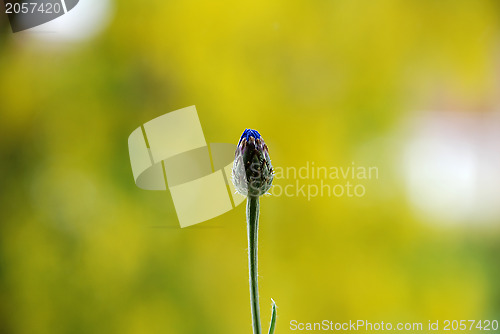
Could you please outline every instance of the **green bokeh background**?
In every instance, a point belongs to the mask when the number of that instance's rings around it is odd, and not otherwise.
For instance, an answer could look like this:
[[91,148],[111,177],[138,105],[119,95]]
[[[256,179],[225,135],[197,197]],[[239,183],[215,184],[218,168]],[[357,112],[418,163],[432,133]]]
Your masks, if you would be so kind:
[[289,333],[289,321],[311,322],[324,320],[419,321],[452,319],[500,319],[499,223],[447,225],[426,221],[411,207],[396,161],[404,150],[400,123],[422,111],[451,106],[467,113],[482,113],[497,107],[500,54],[500,6],[497,0],[265,1],[115,1],[112,21],[98,36],[86,41],[42,47],[20,42],[10,31],[3,16],[0,43],[0,333],[14,334],[105,333],[251,333],[251,324],[247,271],[245,205],[200,225],[180,230],[169,192],[142,191],[133,183],[126,138],[137,126],[167,112],[195,104],[208,142],[235,142],[247,126],[262,132],[276,166],[304,166],[308,160],[322,166],[347,166],[354,160],[358,165],[379,167],[379,179],[365,182],[366,196],[359,198],[266,197],[262,199],[259,258],[261,305],[264,328],[270,316],[270,297],[278,303],[277,333]]

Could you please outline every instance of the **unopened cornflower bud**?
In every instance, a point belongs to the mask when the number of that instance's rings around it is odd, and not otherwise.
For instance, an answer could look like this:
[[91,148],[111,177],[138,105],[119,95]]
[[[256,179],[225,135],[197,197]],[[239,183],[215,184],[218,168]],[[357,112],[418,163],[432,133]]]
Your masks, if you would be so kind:
[[258,131],[250,129],[246,129],[243,133],[240,139],[236,150],[232,173],[232,177],[235,188],[237,192],[245,196],[260,196],[266,193],[270,188],[272,184],[274,173],[269,155],[267,146]]

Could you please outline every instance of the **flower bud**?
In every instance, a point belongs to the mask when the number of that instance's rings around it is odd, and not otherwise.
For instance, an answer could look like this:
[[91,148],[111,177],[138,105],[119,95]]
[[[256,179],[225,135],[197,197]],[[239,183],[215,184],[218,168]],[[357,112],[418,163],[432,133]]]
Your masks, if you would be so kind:
[[270,188],[272,184],[274,173],[269,155],[267,146],[261,136],[256,130],[246,129],[241,137],[236,150],[232,173],[232,179],[237,192],[245,196],[260,196],[266,193]]

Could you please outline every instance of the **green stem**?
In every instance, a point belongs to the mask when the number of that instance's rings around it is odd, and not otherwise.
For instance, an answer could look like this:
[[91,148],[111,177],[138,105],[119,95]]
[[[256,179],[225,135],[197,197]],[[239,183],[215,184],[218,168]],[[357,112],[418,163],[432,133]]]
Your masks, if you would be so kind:
[[259,196],[248,196],[247,203],[247,223],[248,245],[249,272],[250,294],[253,331],[254,334],[261,334],[260,310],[259,305],[258,280],[257,259],[258,261],[258,229],[259,207]]

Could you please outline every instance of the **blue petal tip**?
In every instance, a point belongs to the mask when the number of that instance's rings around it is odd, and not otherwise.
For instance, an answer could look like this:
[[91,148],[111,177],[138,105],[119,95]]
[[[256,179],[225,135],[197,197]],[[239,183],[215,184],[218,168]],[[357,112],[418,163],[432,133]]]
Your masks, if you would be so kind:
[[256,139],[260,139],[261,137],[261,136],[257,130],[249,129],[245,129],[245,130],[242,135],[240,139],[238,144],[240,143],[243,138],[244,138],[248,141],[250,137],[251,136],[255,138]]

